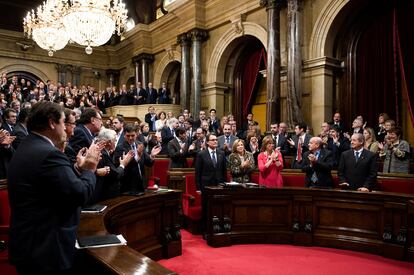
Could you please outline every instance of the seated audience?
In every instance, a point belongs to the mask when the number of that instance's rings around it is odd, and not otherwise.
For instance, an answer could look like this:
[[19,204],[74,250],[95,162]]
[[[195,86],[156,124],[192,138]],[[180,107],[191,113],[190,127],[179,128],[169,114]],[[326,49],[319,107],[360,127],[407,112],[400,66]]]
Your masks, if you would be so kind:
[[333,177],[332,179],[331,171],[333,167],[333,161],[331,152],[328,150],[323,148],[323,140],[319,137],[312,137],[309,142],[309,151],[304,153],[303,158],[302,167],[302,171],[306,173],[305,182],[305,186],[310,188],[317,187],[322,187],[333,188],[334,186]]
[[228,166],[232,176],[232,181],[241,183],[245,183],[250,182],[250,173],[254,170],[255,166],[255,162],[253,154],[245,150],[244,140],[238,139],[234,141],[232,148],[232,152],[229,157]]
[[358,133],[351,136],[351,149],[342,153],[339,164],[338,171],[338,175],[341,187],[345,188],[349,188],[352,190],[365,191],[369,191],[373,188],[376,181],[377,173],[377,159],[376,155],[368,150],[363,148],[364,142],[364,136]]
[[274,145],[273,140],[271,136],[266,136],[263,140],[262,145],[261,152],[258,156],[259,181],[259,185],[265,186],[271,188],[279,188],[283,186],[283,181],[282,176],[280,172],[283,168],[283,161],[282,156],[280,152],[274,149]]
[[384,158],[383,169],[383,173],[409,173],[410,167],[410,160],[411,156],[409,143],[407,141],[400,139],[402,132],[400,127],[396,127],[389,130],[385,139],[386,141],[385,146],[380,145],[380,157]]

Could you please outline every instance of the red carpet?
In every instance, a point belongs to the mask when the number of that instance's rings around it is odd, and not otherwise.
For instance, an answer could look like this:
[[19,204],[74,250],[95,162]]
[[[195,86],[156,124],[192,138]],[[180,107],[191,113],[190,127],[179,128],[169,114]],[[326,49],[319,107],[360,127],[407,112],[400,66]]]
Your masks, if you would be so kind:
[[287,245],[234,245],[229,247],[217,248],[208,247],[201,236],[194,236],[182,229],[182,244],[183,250],[181,256],[166,260],[159,260],[160,264],[182,275],[196,275],[229,274],[233,275],[246,274],[259,275],[263,274],[304,275],[321,275],[325,274],[334,275],[389,275],[414,275],[414,263],[403,262],[389,259],[379,256],[345,250],[315,247],[303,247]]

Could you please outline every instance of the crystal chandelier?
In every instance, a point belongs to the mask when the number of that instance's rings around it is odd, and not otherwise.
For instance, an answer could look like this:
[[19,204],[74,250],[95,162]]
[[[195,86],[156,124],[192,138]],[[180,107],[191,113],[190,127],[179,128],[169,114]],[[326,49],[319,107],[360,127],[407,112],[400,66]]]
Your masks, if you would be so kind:
[[[43,48],[49,50],[49,54],[64,47],[68,41],[60,48],[54,45],[52,46],[48,45],[44,47],[54,36],[58,41],[58,33],[65,32],[68,39],[86,47],[85,51],[88,55],[92,53],[92,47],[103,45],[111,38],[112,34],[117,33],[118,36],[124,31],[127,21],[127,11],[122,0],[47,0],[37,10],[37,14],[32,11],[24,20],[24,29],[27,36],[32,36],[38,45]],[[43,27],[45,19],[47,22],[48,31],[43,30],[42,35],[35,35],[35,30]],[[42,17],[45,12],[46,16]]]
[[82,46],[86,46],[85,50],[87,54],[92,54],[92,46],[99,46],[105,44],[115,31],[119,36],[124,29],[127,21],[127,11],[125,8],[125,4],[120,1],[122,0],[64,0],[66,7],[62,20],[71,39]]
[[58,2],[48,0],[38,7],[36,13],[32,10],[24,19],[24,32],[27,37],[32,37],[35,42],[42,48],[48,51],[48,56],[53,56],[54,52],[65,47],[69,40],[69,38],[60,19],[61,15],[62,3],[56,3]]

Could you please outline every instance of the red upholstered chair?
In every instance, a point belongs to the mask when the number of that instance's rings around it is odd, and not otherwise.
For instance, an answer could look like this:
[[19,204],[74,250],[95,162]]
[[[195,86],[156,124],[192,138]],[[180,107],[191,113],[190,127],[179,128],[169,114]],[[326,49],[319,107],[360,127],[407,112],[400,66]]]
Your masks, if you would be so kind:
[[194,159],[192,158],[187,158],[187,163],[188,167],[194,167],[192,166],[193,164]]
[[14,266],[10,265],[8,261],[8,252],[7,248],[8,244],[8,236],[9,224],[10,212],[8,196],[7,188],[0,188],[0,240],[1,244],[0,245],[0,269],[2,274],[12,275],[13,274],[17,274],[16,270],[15,270]]
[[202,202],[201,195],[197,191],[195,179],[195,174],[189,174],[185,176],[185,191],[182,197],[183,209],[184,218],[189,231],[194,234],[200,233],[200,222],[202,213],[201,210],[202,206]]
[[378,177],[377,179],[377,183],[380,191],[389,192],[393,192],[409,194],[414,194],[414,177],[388,177],[384,176],[386,177]]
[[250,176],[250,181],[253,183],[257,183],[258,185],[259,181],[259,172],[255,171],[251,173]]
[[167,187],[168,186],[167,177],[167,172],[169,168],[170,159],[168,158],[156,158],[152,167],[152,176],[156,178],[159,178],[159,182],[158,185]]
[[293,187],[304,187],[305,185],[305,173],[299,172],[282,172],[283,184],[284,186]]

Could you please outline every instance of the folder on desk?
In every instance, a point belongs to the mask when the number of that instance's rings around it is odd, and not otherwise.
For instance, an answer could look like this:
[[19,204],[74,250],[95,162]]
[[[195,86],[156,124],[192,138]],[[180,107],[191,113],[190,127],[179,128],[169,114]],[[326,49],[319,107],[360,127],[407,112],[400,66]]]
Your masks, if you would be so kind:
[[104,211],[107,207],[108,206],[104,205],[94,204],[96,205],[91,205],[83,207],[81,210],[82,213],[100,213]]
[[88,236],[81,237],[78,237],[77,241],[76,242],[76,248],[80,249],[87,248],[95,248],[113,246],[126,245],[126,241],[123,237],[122,235],[117,235],[112,234],[108,235]]

